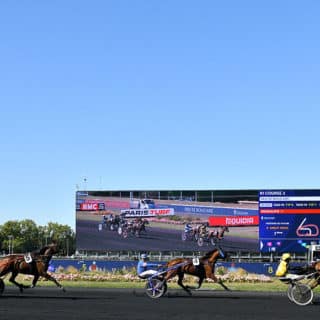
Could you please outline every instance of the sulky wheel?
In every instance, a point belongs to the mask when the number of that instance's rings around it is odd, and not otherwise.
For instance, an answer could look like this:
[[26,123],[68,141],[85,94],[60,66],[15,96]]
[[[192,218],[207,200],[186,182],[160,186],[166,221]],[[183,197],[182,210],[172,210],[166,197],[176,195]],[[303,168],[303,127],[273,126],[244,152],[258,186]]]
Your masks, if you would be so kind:
[[165,294],[167,290],[167,283],[157,278],[154,278],[147,281],[145,288],[147,296],[154,299],[159,298]]
[[292,290],[294,286],[294,284],[289,284],[287,291],[287,295],[289,299],[289,300],[293,302],[292,291]]
[[199,237],[197,241],[198,246],[202,247],[204,244],[204,239],[201,237]]
[[211,244],[214,246],[216,246],[218,242],[218,239],[216,237],[212,236],[210,239]]
[[291,292],[292,300],[292,301],[298,305],[303,306],[307,305],[311,303],[313,298],[313,292],[311,288],[308,285],[300,283],[296,283],[292,288]]

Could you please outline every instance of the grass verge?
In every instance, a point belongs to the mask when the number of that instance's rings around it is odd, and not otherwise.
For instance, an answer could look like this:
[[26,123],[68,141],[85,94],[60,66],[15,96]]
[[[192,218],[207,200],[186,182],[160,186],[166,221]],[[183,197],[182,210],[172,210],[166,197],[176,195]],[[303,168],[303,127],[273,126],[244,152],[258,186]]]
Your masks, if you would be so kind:
[[[124,288],[135,289],[144,288],[145,282],[141,281],[137,282],[127,281],[84,281],[59,281],[65,288],[108,288],[112,289],[117,288]],[[238,291],[247,291],[272,292],[270,291],[279,292],[286,292],[288,286],[285,284],[275,279],[274,281],[266,283],[251,283],[229,282],[227,281],[223,283],[228,286],[231,290]],[[202,286],[202,290],[203,289],[221,290],[221,285],[214,283],[209,283],[205,282]],[[49,281],[39,281],[37,286],[41,287],[56,287],[53,283]],[[173,289],[180,288],[175,282],[169,282],[168,287]],[[25,281],[18,281],[28,286],[32,282],[23,280]],[[314,289],[314,293],[320,293],[320,285]],[[12,284],[5,280],[5,286],[12,286]],[[196,284],[185,282],[188,284],[193,286]]]

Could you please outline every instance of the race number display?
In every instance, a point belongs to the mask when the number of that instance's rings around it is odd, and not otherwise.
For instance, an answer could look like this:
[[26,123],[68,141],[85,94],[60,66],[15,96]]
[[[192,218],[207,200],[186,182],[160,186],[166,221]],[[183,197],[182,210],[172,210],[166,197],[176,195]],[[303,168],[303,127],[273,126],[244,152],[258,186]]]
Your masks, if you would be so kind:
[[305,252],[309,244],[313,241],[319,241],[320,229],[319,231],[320,221],[320,190],[267,190],[265,191],[259,191],[259,213],[260,219],[259,229],[260,251],[265,252]]

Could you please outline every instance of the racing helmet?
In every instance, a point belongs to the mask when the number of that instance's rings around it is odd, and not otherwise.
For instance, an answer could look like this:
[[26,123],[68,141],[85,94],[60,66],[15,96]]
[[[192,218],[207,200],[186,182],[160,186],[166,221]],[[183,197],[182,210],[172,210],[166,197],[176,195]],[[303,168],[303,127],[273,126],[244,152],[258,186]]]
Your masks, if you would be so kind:
[[141,258],[144,259],[148,258],[148,255],[144,253],[142,255],[141,253]]
[[281,260],[285,261],[289,259],[291,259],[291,255],[289,253],[286,253],[282,254]]

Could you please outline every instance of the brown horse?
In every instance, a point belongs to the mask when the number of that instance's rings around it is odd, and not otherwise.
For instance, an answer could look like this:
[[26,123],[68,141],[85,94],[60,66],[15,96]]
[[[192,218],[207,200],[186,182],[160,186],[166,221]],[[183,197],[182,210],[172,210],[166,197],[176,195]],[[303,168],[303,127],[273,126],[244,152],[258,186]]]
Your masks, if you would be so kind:
[[[60,289],[61,287],[64,292],[65,290],[57,280],[49,274],[47,272],[50,260],[54,254],[58,252],[56,242],[52,242],[51,244],[42,248],[38,251],[35,251],[30,254],[29,259],[33,261],[28,262],[25,260],[28,260],[25,255],[21,254],[12,254],[5,257],[0,260],[0,277],[1,277],[11,272],[11,276],[9,281],[18,286],[21,292],[23,292],[23,289],[35,287],[39,277],[43,277],[48,280],[53,281]],[[15,279],[19,273],[33,275],[34,277],[33,281],[31,286],[26,286],[15,281]]]
[[313,289],[319,285],[320,283],[320,261],[316,261],[318,262],[313,262],[309,268],[308,272],[313,272],[315,273],[313,277],[313,279],[310,284],[311,288]]
[[[225,259],[227,255],[219,248],[208,252],[197,261],[192,260],[194,259],[182,258],[177,258],[170,261],[165,265],[168,271],[164,276],[164,282],[178,275],[178,283],[190,296],[191,294],[190,289],[199,289],[206,278],[211,279],[220,284],[226,291],[230,289],[224,285],[214,274],[215,266],[216,261],[220,258]],[[199,278],[198,285],[199,286],[195,287],[185,286],[183,283],[184,274],[188,274]]]
[[136,236],[140,236],[141,232],[146,232],[146,225],[149,224],[149,221],[145,219],[137,218],[133,223],[133,231]]
[[216,233],[217,239],[222,240],[224,238],[224,234],[225,232],[229,232],[229,228],[227,226],[223,226],[219,228]]

